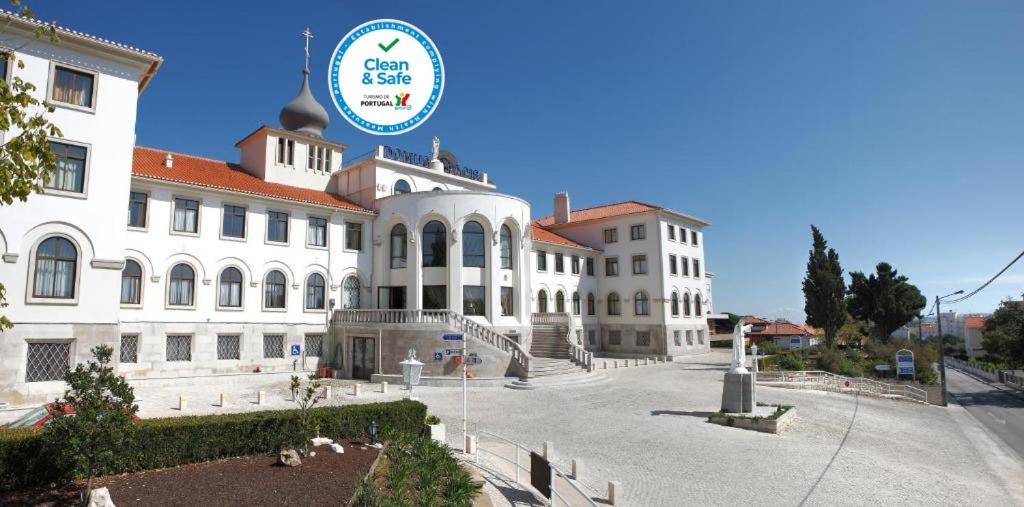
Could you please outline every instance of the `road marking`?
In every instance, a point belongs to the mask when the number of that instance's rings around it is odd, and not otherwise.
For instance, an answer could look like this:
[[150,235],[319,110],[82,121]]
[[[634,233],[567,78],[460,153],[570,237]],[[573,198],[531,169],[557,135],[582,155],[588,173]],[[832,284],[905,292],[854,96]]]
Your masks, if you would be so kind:
[[1006,420],[1005,419],[1001,419],[997,417],[991,412],[990,411],[986,413],[995,420],[1000,423],[1005,425],[1006,424]]

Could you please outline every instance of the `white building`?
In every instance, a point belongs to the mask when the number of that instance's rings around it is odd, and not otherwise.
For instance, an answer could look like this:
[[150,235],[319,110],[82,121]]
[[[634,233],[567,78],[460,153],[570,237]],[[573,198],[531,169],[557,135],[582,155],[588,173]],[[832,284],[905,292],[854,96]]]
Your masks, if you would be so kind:
[[527,201],[497,192],[488,175],[463,167],[453,153],[441,149],[425,156],[382,145],[365,156],[346,161],[346,145],[322,136],[330,117],[309,91],[307,69],[298,96],[281,111],[279,127],[264,126],[240,139],[238,163],[134,146],[136,99],[161,63],[160,56],[62,29],[60,45],[29,38],[34,23],[16,18],[13,27],[25,37],[13,45],[25,68],[9,70],[33,82],[59,108],[52,118],[65,135],[54,141],[62,169],[56,185],[22,203],[0,207],[1,272],[10,306],[4,311],[16,326],[0,335],[0,402],[25,403],[60,393],[62,369],[87,359],[93,345],[113,346],[119,372],[130,378],[255,374],[331,367],[336,375],[363,378],[392,375],[410,347],[426,360],[425,376],[453,375],[456,363],[442,334],[463,333],[468,351],[482,360],[472,368],[478,378],[554,374],[585,366],[593,355],[669,357],[708,351],[706,315],[711,313],[711,281],[705,275],[704,221],[666,208],[632,201],[573,211],[566,192],[555,195],[555,216],[533,220]]

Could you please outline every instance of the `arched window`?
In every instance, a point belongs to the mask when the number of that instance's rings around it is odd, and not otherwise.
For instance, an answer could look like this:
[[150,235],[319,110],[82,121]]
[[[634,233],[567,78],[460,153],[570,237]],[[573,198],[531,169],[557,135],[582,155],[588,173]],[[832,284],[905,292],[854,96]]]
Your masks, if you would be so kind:
[[265,308],[282,309],[286,307],[286,288],[287,280],[285,276],[281,271],[273,270],[266,275],[264,286],[264,304]]
[[402,224],[397,224],[391,229],[390,236],[390,267],[394,269],[397,268],[405,268],[407,265],[407,228]]
[[41,298],[51,298],[70,299],[74,297],[78,253],[76,248],[68,239],[61,237],[52,237],[43,241],[36,250],[33,296]]
[[679,317],[679,297],[677,292],[673,292],[671,295],[670,304],[670,310],[673,317]]
[[485,239],[484,228],[479,222],[473,221],[469,221],[463,226],[462,235],[463,261],[463,267],[474,267],[481,268],[485,267]]
[[142,270],[140,265],[135,260],[127,259],[122,271],[121,284],[121,291],[120,304],[132,304],[136,305],[141,303]]
[[557,291],[555,297],[555,305],[557,313],[565,313],[565,297],[563,291]]
[[394,185],[393,190],[393,194],[396,195],[409,193],[412,191],[410,185],[407,181],[403,179],[399,179]]
[[593,293],[588,293],[587,298],[587,314],[591,316],[596,314],[596,309],[595,298]]
[[440,221],[431,221],[424,225],[421,244],[423,261],[423,267],[446,267],[446,262],[447,243],[446,236],[446,228]]
[[305,308],[319,310],[325,308],[326,299],[325,298],[325,279],[320,273],[312,273],[307,277],[306,284]]
[[503,269],[512,269],[513,265],[512,256],[512,238],[511,229],[506,225],[502,225],[500,232],[500,247],[501,263],[500,267]]
[[443,191],[444,189],[440,187],[435,187],[431,190],[436,192]]
[[612,316],[621,315],[620,300],[619,296],[615,291],[609,294],[607,301],[607,311],[608,315]]
[[649,299],[647,293],[643,291],[637,291],[634,295],[634,313],[638,316],[645,316],[650,315],[650,310]]
[[547,313],[548,307],[548,297],[546,292],[542,288],[538,295],[538,313]]
[[581,302],[580,297],[578,292],[574,292],[572,296],[572,313],[575,315],[581,315]]
[[700,294],[696,294],[694,297],[694,304],[695,316],[699,317],[702,316],[702,302]]
[[691,316],[691,302],[689,293],[685,293],[683,296],[683,314],[686,318]]
[[174,266],[171,270],[169,288],[169,300],[167,304],[177,306],[194,306],[195,273],[192,267],[187,264],[181,263]]
[[222,271],[220,277],[218,303],[220,307],[231,307],[236,308],[242,306],[242,276],[240,271],[234,267],[228,267]]
[[361,285],[359,279],[354,276],[348,276],[343,282],[343,294],[342,305],[343,309],[359,309],[360,307]]

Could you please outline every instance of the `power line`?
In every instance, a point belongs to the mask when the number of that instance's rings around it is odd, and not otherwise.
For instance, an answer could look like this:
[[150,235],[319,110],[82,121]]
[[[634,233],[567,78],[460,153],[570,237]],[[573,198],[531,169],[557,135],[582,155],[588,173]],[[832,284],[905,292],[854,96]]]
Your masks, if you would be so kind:
[[1024,250],[1007,265],[986,282],[974,290],[956,299],[944,302],[951,304],[961,302],[973,296],[985,288],[989,285],[1004,273],[1019,260],[1024,256]]

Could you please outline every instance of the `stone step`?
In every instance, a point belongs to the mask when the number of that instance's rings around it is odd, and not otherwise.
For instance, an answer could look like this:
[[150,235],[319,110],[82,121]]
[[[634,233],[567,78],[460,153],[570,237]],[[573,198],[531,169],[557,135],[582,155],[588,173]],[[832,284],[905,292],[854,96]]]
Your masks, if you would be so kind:
[[526,380],[517,380],[504,385],[507,388],[518,390],[531,390],[602,384],[610,381],[609,377],[604,373],[590,373],[580,370],[579,372],[569,374],[553,376],[537,377]]

